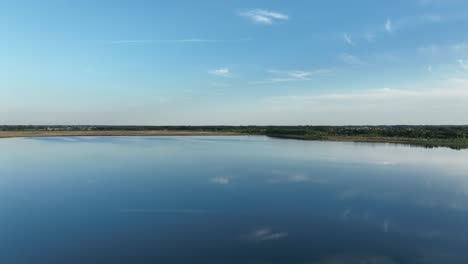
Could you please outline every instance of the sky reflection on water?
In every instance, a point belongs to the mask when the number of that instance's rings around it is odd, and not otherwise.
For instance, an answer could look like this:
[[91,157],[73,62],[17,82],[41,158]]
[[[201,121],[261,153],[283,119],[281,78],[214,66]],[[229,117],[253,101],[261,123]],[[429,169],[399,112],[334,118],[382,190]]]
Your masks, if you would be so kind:
[[379,263],[468,263],[468,150],[456,151],[448,149],[428,149],[398,145],[333,142],[314,142],[274,139],[263,137],[69,137],[61,138],[0,139],[0,225],[0,262],[5,263],[305,263]]

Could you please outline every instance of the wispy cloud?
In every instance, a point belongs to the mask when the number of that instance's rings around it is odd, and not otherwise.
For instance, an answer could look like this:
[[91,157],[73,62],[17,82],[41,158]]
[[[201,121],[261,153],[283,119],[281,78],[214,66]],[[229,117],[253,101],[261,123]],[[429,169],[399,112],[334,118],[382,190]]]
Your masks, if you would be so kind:
[[240,16],[245,17],[249,19],[255,23],[261,24],[265,24],[267,25],[272,24],[276,21],[283,20],[288,20],[290,16],[278,12],[274,12],[266,10],[260,9],[253,9],[251,10],[250,10],[239,13]]
[[[288,124],[294,124],[300,120],[314,116],[313,122],[327,124],[394,124],[398,123],[417,124],[461,124],[464,116],[468,116],[468,80],[460,79],[450,79],[432,84],[432,88],[425,85],[423,87],[390,88],[329,93],[314,93],[282,96],[267,97],[261,106],[269,109],[268,115],[279,117],[290,117]],[[329,122],[330,115],[337,121]],[[326,112],[327,118],[319,117]],[[427,111],[421,112],[417,109],[426,109]],[[453,118],[446,113],[453,113]],[[293,116],[298,118],[291,118]]]
[[468,59],[466,60],[459,59],[458,62],[459,64],[462,68],[463,69],[467,71],[468,71]]
[[417,48],[417,51],[421,58],[428,59],[432,61],[428,67],[427,65],[427,71],[431,73],[436,73],[440,76],[442,74],[449,76],[459,75],[460,76],[464,76],[468,70],[468,59],[466,59],[468,56],[468,45],[464,42],[459,42],[455,43],[445,43],[431,44],[423,46]]
[[315,76],[323,75],[332,71],[329,69],[317,69],[315,70],[311,70],[307,71],[303,70],[291,70],[287,71],[281,70],[267,70],[268,73],[276,75],[277,77],[264,80],[260,81],[250,82],[250,84],[261,84],[278,83],[287,82],[302,81],[306,81],[310,80]]
[[211,177],[210,182],[217,184],[224,185],[226,185],[230,183],[230,178],[222,176],[218,176],[216,177],[212,178]]
[[466,15],[456,14],[449,16],[443,16],[438,14],[430,13],[424,13],[411,16],[396,18],[391,18],[389,17],[384,21],[383,26],[380,25],[366,32],[355,33],[345,33],[343,36],[344,40],[350,45],[356,44],[356,40],[364,39],[369,43],[374,42],[376,38],[383,33],[395,33],[400,30],[410,28],[417,28],[417,27],[448,22],[463,21],[468,20]]
[[393,27],[392,20],[389,18],[388,18],[385,23],[384,27],[387,32],[390,33],[393,31]]
[[239,42],[250,41],[251,39],[252,38],[230,39],[216,39],[194,38],[188,38],[186,39],[127,39],[110,41],[107,43],[112,44],[146,44],[169,43],[188,43],[186,44],[193,43],[210,43],[233,42]]
[[450,80],[447,86],[453,86],[453,88],[447,87],[443,89],[424,90],[414,89],[395,89],[389,88],[369,90],[360,92],[338,93],[332,93],[319,95],[303,96],[298,96],[276,97],[278,99],[285,100],[291,104],[294,105],[300,102],[306,102],[332,100],[341,100],[376,101],[383,101],[407,98],[405,99],[413,98],[417,99],[424,98],[440,99],[444,97],[448,97],[452,98],[456,97],[468,99],[468,88],[462,86],[464,85],[468,85],[468,80],[463,80],[453,79],[455,80]]
[[257,242],[261,242],[274,240],[278,240],[284,238],[288,236],[288,233],[284,232],[273,232],[271,228],[267,227],[268,228],[263,228],[255,230],[247,236],[250,241]]
[[343,37],[344,39],[347,44],[351,45],[355,45],[355,44],[352,39],[352,38],[349,34],[345,33],[344,32]]
[[402,29],[411,28],[415,28],[428,25],[437,24],[447,22],[462,21],[467,19],[463,16],[459,15],[454,15],[449,17],[445,17],[441,15],[437,14],[429,13],[424,14],[420,14],[412,16],[404,17],[397,19],[393,20],[389,18],[385,21],[384,30],[389,33],[396,32]]
[[[311,77],[327,73],[331,72],[331,70],[327,69],[316,69],[318,70],[304,71],[300,70],[286,71],[287,72],[276,71],[277,74],[278,73],[284,73],[288,76],[293,79],[304,80],[310,80]],[[274,73],[275,71],[271,71],[269,72]]]
[[468,56],[468,43],[466,42],[456,42],[458,43],[444,44],[430,44],[418,47],[417,50],[418,53],[425,56],[433,56],[438,55],[443,56],[449,58],[454,56],[461,57]]
[[[312,75],[315,73],[310,71],[309,72],[305,71],[292,71],[287,73],[291,78],[303,79],[307,79]],[[319,72],[314,72],[317,73]]]
[[231,76],[231,72],[230,72],[229,68],[218,68],[220,69],[209,70],[208,73],[214,75],[222,77],[229,77]]

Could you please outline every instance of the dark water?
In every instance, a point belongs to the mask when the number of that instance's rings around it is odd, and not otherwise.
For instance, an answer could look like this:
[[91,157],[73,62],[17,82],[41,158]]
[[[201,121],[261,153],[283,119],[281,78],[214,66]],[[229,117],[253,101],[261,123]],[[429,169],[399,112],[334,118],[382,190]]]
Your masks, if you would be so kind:
[[0,264],[73,263],[227,263],[265,264],[270,263],[315,264],[468,263],[468,152],[445,149],[428,149],[396,145],[317,142],[271,139],[263,137],[115,137],[99,138],[72,137],[68,138],[0,139]]

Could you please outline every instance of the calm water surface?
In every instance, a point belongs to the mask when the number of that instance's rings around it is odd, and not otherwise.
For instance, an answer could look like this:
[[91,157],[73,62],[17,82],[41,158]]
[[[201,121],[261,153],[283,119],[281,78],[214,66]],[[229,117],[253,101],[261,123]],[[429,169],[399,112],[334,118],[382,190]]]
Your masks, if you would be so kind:
[[332,142],[312,142],[252,137],[65,137],[57,138],[0,139],[0,263],[10,264],[87,263],[187,263],[266,264],[270,263],[319,264],[468,263],[468,151],[456,151],[448,149],[431,149],[385,144],[367,144]]

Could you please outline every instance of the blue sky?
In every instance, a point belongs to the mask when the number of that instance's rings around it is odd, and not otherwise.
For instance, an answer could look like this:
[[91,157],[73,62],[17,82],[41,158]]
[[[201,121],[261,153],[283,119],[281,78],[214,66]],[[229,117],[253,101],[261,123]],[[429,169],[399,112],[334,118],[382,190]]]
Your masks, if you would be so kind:
[[290,125],[302,124],[319,125],[375,124],[468,124],[468,0],[345,1],[218,1],[214,0],[186,1],[76,1],[56,0],[42,1],[2,0],[0,6],[0,124],[123,124],[146,125],[267,124]]

